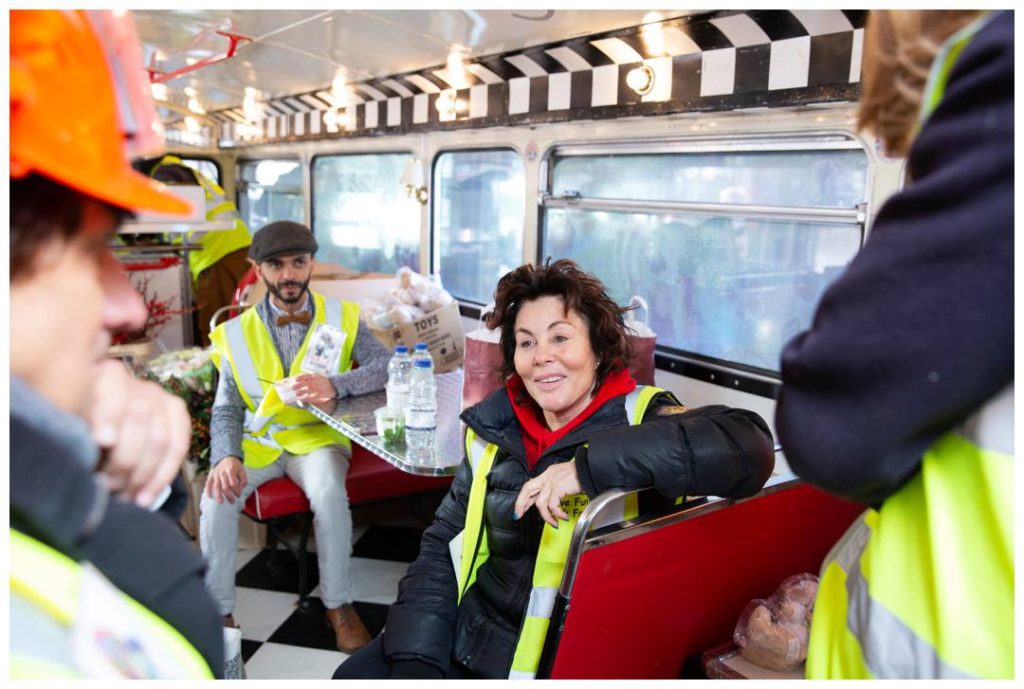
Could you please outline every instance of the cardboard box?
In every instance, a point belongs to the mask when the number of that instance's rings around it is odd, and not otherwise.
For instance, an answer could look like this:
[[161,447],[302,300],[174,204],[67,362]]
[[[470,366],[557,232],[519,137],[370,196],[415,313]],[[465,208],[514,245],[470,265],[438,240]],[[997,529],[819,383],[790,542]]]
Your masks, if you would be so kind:
[[448,306],[429,313],[419,320],[393,328],[384,330],[369,326],[374,335],[391,350],[398,344],[404,344],[412,350],[416,342],[425,342],[434,359],[435,373],[444,373],[455,369],[462,365],[464,352],[464,339],[460,314],[458,304],[454,302]]

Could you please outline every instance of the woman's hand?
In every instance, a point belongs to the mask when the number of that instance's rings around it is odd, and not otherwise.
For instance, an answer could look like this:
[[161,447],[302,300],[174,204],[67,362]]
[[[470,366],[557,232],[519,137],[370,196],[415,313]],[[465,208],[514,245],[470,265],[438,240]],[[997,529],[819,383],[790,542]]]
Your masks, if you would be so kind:
[[558,528],[557,518],[568,521],[569,517],[560,507],[561,499],[567,495],[578,493],[582,490],[576,471],[575,460],[553,465],[537,477],[526,482],[523,486],[515,504],[515,516],[518,520],[531,506],[535,505],[542,519],[553,527]]

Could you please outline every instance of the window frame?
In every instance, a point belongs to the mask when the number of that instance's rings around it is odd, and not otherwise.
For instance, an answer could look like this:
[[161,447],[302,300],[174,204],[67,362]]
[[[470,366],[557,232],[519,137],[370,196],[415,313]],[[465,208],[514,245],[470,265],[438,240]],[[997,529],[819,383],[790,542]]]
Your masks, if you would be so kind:
[[[741,217],[757,220],[791,220],[810,223],[819,222],[857,225],[859,232],[858,254],[863,247],[868,232],[869,220],[873,216],[874,160],[864,140],[843,129],[710,135],[685,138],[623,139],[588,142],[569,141],[550,145],[541,157],[538,179],[536,262],[544,261],[548,209],[557,208],[627,212],[668,212],[719,217]],[[558,157],[607,155],[611,154],[732,153],[785,151],[860,150],[867,162],[863,199],[854,209],[837,209],[817,207],[772,207],[749,204],[734,204],[587,198],[582,196],[553,195],[554,161]],[[687,377],[764,397],[775,398],[780,388],[781,372],[723,359],[658,343],[655,350],[656,368]],[[731,215],[725,213],[743,207],[743,212]]]
[[[522,235],[522,242],[525,252],[527,227],[526,216],[528,212],[531,194],[527,185],[529,179],[527,163],[524,153],[519,146],[508,144],[509,145],[465,146],[450,146],[441,148],[436,151],[431,161],[429,183],[428,233],[429,247],[429,256],[428,265],[431,273],[440,272],[440,239],[438,229],[435,225],[435,173],[440,157],[445,154],[454,153],[470,153],[498,151],[508,151],[516,154],[523,166],[523,177],[524,209]],[[479,318],[479,311],[489,302],[480,302],[470,299],[452,295],[460,305],[460,309],[464,315],[476,313],[475,317]],[[523,263],[524,254],[520,254],[515,261],[517,266]]]

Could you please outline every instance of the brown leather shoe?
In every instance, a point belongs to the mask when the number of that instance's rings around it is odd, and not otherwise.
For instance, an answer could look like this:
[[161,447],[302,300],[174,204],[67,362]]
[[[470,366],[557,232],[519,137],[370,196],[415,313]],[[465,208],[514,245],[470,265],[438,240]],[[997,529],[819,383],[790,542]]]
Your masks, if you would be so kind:
[[332,628],[335,634],[337,649],[350,655],[365,646],[371,641],[371,635],[361,620],[353,606],[348,603],[337,608],[326,610],[325,621],[328,627]]

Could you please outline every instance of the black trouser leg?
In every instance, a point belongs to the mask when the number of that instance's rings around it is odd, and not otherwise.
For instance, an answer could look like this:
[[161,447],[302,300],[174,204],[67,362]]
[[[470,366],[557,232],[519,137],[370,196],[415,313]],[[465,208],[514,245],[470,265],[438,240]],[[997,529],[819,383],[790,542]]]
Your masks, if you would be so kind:
[[343,662],[336,670],[333,675],[332,679],[387,679],[390,674],[390,667],[383,654],[382,636],[377,636],[368,645],[358,651]]

